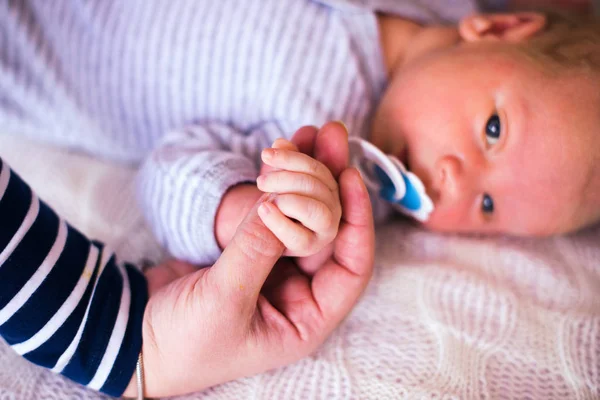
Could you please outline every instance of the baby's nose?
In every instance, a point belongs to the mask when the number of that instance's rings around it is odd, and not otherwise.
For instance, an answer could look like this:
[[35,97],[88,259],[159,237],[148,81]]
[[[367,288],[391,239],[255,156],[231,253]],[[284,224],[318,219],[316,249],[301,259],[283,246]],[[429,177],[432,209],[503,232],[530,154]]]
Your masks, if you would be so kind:
[[436,165],[436,168],[434,180],[434,186],[441,196],[456,198],[464,189],[464,171],[462,161],[457,157],[453,155],[446,155],[439,159]]

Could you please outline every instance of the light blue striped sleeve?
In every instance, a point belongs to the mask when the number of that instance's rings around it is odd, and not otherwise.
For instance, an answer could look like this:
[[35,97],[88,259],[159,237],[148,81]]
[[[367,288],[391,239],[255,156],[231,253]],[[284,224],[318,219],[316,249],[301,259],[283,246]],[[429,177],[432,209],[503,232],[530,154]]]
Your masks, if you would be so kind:
[[481,10],[485,12],[497,12],[504,11],[508,10],[509,1],[507,0],[479,0],[479,5]]
[[159,242],[175,257],[199,265],[210,265],[217,259],[221,251],[217,243],[214,232],[215,217],[222,198],[228,189],[240,183],[255,182],[259,171],[260,151],[279,137],[287,136],[276,122],[269,121],[248,129],[239,129],[230,125],[217,122],[208,122],[168,133],[162,142],[144,162],[138,177],[138,197],[143,211]]
[[142,274],[133,266],[117,262],[114,255],[103,245],[89,240],[59,217],[0,159],[0,335],[16,352],[35,364],[48,368],[92,389],[120,397],[132,378],[142,342],[142,322],[148,295],[146,282]]

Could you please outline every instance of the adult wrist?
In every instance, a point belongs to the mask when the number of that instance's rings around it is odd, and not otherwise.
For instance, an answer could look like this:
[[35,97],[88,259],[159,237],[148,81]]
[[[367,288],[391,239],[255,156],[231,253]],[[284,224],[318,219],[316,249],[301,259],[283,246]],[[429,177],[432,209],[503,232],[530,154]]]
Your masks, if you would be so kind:
[[145,376],[143,358],[143,351],[140,351],[134,374],[123,394],[123,397],[137,399],[146,399],[145,382]]
[[[150,398],[158,396],[159,392],[166,389],[166,385],[160,381],[160,374],[157,368],[160,364],[156,359],[158,355],[157,347],[152,338],[146,333],[148,328],[147,322],[144,322],[144,331],[143,338],[144,342],[140,351],[141,365],[142,367],[139,373],[141,373],[143,393],[144,398]],[[133,372],[132,377],[123,395],[124,398],[138,399],[139,388],[138,379],[138,368],[136,363],[136,368]]]

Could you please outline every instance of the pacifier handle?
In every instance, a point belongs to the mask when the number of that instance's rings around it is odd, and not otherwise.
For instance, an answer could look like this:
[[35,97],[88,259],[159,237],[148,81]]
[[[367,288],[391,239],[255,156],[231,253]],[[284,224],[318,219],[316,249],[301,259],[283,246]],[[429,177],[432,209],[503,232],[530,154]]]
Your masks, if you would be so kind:
[[[402,175],[398,169],[405,171],[404,167],[401,163],[397,162],[387,155],[374,145],[369,142],[359,138],[352,137],[348,139],[350,144],[360,149],[361,155],[373,164],[379,166],[388,176],[394,186],[396,195],[398,200],[402,198],[406,192],[406,187]],[[374,177],[374,173],[370,171],[365,171],[361,162],[351,163],[358,169],[361,174],[366,186],[374,191],[378,191],[380,187],[379,181]],[[358,152],[350,151],[351,156],[356,157]]]
[[[385,154],[378,148],[366,140],[354,137],[349,139],[351,162],[360,172],[367,187],[389,202],[393,208],[422,222],[427,220],[434,207],[433,202],[428,196],[421,180],[414,174],[406,169],[400,160],[394,156]],[[383,183],[381,174],[385,176],[385,183]]]

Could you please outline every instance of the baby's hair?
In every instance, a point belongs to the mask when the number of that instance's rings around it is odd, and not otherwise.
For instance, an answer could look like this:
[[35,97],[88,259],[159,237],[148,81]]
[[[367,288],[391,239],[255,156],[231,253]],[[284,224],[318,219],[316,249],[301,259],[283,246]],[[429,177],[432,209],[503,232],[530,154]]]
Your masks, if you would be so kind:
[[600,20],[593,16],[586,16],[570,14],[549,10],[543,11],[547,18],[547,25],[543,31],[523,44],[527,53],[540,61],[548,61],[559,69],[579,70],[581,72],[595,72],[600,73]]

